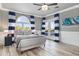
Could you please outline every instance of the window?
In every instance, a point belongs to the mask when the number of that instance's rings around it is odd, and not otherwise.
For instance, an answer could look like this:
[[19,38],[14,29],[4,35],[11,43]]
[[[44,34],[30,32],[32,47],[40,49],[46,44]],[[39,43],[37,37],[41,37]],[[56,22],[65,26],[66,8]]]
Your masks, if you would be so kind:
[[50,20],[52,19],[48,20],[45,22],[45,29],[46,35],[50,34],[48,35],[53,35],[54,29],[55,27],[54,20]]
[[29,20],[26,16],[22,16],[18,17],[18,19],[16,21],[16,30],[19,31],[27,31],[31,30],[31,24]]
[[45,30],[48,31],[49,27],[48,24],[49,26],[49,22],[46,21],[45,28],[46,26]]
[[54,26],[54,21],[52,21],[50,22],[51,30],[54,30],[55,24]]

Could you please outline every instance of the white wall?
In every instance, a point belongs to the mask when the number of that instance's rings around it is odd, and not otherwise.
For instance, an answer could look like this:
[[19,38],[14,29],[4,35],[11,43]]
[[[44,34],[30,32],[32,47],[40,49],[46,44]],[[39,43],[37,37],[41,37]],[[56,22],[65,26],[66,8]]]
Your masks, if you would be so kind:
[[79,8],[71,10],[70,11],[64,12],[60,14],[60,19],[61,25],[60,23],[61,27],[61,42],[62,42],[73,45],[78,46],[79,46],[79,25],[75,25],[67,26],[62,25],[62,21],[67,17],[72,17],[79,16]]
[[[65,12],[61,13],[60,14],[60,33],[61,31],[60,35],[61,33],[60,37],[60,41],[64,43],[71,44],[72,45],[79,46],[79,25],[66,26],[62,25],[62,21],[67,17],[72,17],[79,16],[79,8],[75,9]],[[54,16],[52,15],[48,17],[46,18],[48,19],[53,19]],[[51,38],[53,38],[52,36]]]
[[8,29],[8,12],[0,10],[0,27],[2,27],[4,29]]
[[60,18],[61,24],[61,30],[66,31],[79,31],[79,25],[73,26],[66,26],[62,25],[64,23],[62,23],[65,18],[70,17],[74,17],[79,16],[79,8],[77,8],[66,12],[60,13]]
[[65,43],[77,46],[79,46],[79,32],[75,31],[76,32],[72,31],[61,31],[61,35],[62,33],[61,37],[61,41]]
[[[9,15],[8,17],[8,11],[4,11],[0,10],[0,27],[3,27],[4,29],[8,29],[8,19]],[[35,17],[35,21],[36,29],[39,30],[40,30],[41,26],[40,21],[41,23],[41,18],[39,17]],[[23,16],[23,15],[29,18],[31,16],[27,15],[16,13],[16,18],[20,17],[18,16]]]

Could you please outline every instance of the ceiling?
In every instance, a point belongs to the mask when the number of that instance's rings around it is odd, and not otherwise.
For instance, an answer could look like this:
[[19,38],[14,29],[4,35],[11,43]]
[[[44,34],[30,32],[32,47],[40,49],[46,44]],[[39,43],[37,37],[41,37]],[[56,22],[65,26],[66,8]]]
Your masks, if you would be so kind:
[[37,10],[41,7],[39,6],[33,5],[33,3],[2,3],[2,7],[8,9],[21,12],[28,14],[30,14],[40,16],[45,16],[49,14],[54,13],[61,10],[74,6],[78,4],[79,3],[58,3],[59,8],[55,8],[55,6],[49,6],[50,10],[45,11]]

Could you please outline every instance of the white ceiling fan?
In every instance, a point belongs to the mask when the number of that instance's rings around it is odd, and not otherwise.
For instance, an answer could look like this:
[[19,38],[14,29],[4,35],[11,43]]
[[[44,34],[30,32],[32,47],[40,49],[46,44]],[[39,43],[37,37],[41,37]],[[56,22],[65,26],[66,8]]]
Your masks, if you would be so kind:
[[48,3],[39,3],[41,4],[34,3],[34,5],[41,6],[38,10],[46,11],[50,9],[49,6],[55,6],[55,8],[59,8],[58,4],[56,3],[46,4]]

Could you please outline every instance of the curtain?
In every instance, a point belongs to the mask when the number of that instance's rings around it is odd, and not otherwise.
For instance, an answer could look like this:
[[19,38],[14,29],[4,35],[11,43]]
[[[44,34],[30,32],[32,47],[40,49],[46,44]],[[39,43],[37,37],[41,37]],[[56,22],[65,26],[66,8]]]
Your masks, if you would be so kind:
[[12,36],[13,38],[14,36],[15,25],[16,19],[16,13],[11,11],[10,10],[8,14],[9,16],[8,22],[9,22],[8,28],[9,32]]
[[60,18],[58,13],[54,15],[54,22],[55,26],[54,33],[54,40],[55,42],[59,42],[60,40],[60,24],[59,20]]
[[31,20],[30,18],[31,25],[31,29],[33,35],[35,32],[35,17],[34,16],[30,16]]
[[45,22],[46,18],[44,17],[42,18],[41,29],[41,33],[42,35],[46,35],[45,28]]

